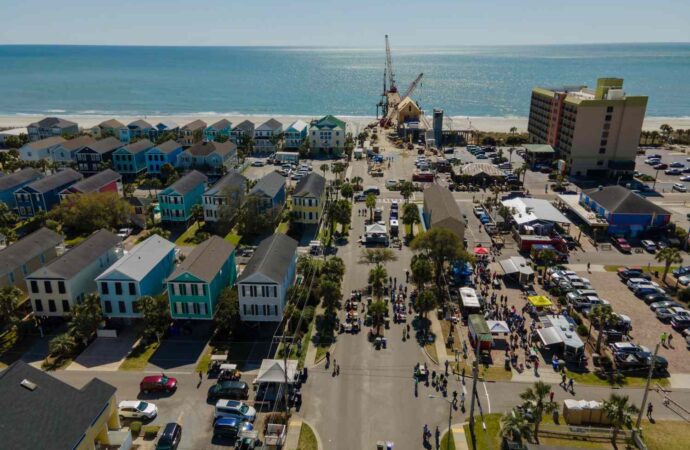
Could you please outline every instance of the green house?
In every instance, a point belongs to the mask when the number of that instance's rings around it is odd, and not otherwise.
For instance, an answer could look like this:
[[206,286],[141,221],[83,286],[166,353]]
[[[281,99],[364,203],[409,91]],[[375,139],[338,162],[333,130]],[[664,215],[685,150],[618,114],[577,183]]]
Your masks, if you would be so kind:
[[195,248],[168,278],[166,281],[172,319],[186,319],[211,320],[215,313],[219,295],[223,289],[234,284],[237,276],[235,260],[235,248],[232,244],[217,236],[213,236]]

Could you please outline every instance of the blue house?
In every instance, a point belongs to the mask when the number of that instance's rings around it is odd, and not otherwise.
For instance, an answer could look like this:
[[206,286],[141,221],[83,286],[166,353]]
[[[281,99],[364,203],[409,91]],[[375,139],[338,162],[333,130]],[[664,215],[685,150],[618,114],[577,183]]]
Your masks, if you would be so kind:
[[193,171],[184,176],[167,188],[160,192],[158,196],[161,213],[161,217],[163,222],[186,224],[191,219],[192,213],[192,207],[196,204],[201,204],[207,181],[207,176],[197,171]]
[[219,138],[226,138],[226,140],[230,140],[232,129],[232,123],[226,119],[222,119],[208,126],[205,131],[205,141],[215,141]]
[[19,216],[23,219],[32,217],[39,211],[43,211],[47,212],[60,202],[60,192],[75,183],[83,179],[83,175],[69,168],[35,181],[15,191],[14,196],[18,211]]
[[143,139],[136,142],[115,150],[112,155],[113,169],[121,174],[126,178],[134,178],[140,173],[145,171],[147,166],[146,161],[146,152],[155,146],[149,139]]
[[620,185],[601,187],[582,191],[579,198],[579,203],[590,209],[598,216],[606,220],[608,224],[608,234],[619,237],[634,238],[643,237],[648,233],[652,233],[666,227],[671,220],[671,213]]
[[144,120],[139,119],[130,123],[125,127],[120,128],[119,133],[119,137],[122,142],[127,143],[131,142],[131,140],[139,138],[150,138],[158,130],[152,125]]
[[0,202],[5,203],[11,211],[17,207],[14,195],[15,191],[42,177],[42,174],[37,170],[33,168],[26,168],[19,171],[0,177]]
[[96,282],[103,312],[107,317],[116,318],[132,318],[143,317],[136,303],[142,296],[157,296],[165,290],[165,281],[175,267],[175,245],[162,237],[154,234],[134,247],[124,256],[97,277]]
[[217,236],[213,236],[194,248],[194,249],[168,278],[167,283],[167,290],[170,303],[171,315],[172,319],[193,319],[210,320],[214,317],[219,295],[223,289],[233,285],[236,279],[235,248],[232,244]]
[[286,200],[286,193],[285,178],[276,172],[271,172],[261,178],[251,190],[248,195],[253,203],[251,206],[255,208],[257,213],[262,213],[269,212],[273,217],[277,217],[284,207]]
[[178,156],[183,150],[182,145],[171,139],[159,145],[157,145],[146,152],[146,157],[147,173],[153,175],[160,175],[161,167],[167,164],[177,167],[177,160]]

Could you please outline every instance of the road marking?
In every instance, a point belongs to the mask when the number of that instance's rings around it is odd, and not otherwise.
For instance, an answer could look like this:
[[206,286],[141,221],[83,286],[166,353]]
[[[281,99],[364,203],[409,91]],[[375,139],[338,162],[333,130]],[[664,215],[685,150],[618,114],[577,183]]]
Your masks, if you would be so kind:
[[178,425],[183,425],[183,421],[182,420],[184,415],[184,411],[181,411],[176,420],[176,423],[180,424]]
[[491,411],[491,405],[489,396],[485,381],[484,383],[483,381],[482,383],[485,393],[487,400],[488,408],[488,412],[490,415]]

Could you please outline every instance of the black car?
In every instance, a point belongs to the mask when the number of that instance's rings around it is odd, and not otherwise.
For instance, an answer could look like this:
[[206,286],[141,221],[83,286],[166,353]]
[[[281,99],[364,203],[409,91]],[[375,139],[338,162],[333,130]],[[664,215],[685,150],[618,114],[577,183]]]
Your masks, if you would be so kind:
[[180,424],[173,423],[166,424],[162,433],[156,445],[156,450],[176,450],[178,447],[181,440],[181,436],[182,428]]
[[672,301],[673,299],[664,294],[658,293],[656,294],[650,294],[644,297],[644,301],[647,305],[651,305],[653,303],[664,301]]
[[631,278],[643,278],[651,281],[651,275],[637,268],[626,268],[618,270],[618,275],[620,279],[627,282]]
[[247,383],[240,381],[228,381],[230,380],[220,382],[210,387],[208,391],[208,400],[215,401],[219,399],[240,400],[247,399],[249,390]]

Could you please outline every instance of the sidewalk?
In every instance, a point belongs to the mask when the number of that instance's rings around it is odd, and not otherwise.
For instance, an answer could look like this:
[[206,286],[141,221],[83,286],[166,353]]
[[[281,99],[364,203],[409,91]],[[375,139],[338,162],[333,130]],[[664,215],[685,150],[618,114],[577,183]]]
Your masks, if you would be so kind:
[[447,360],[449,360],[445,346],[445,337],[442,330],[441,325],[436,315],[432,313],[428,316],[430,320],[431,324],[431,332],[435,335],[435,339],[434,343],[436,352],[438,357],[437,363],[442,366],[444,365]]
[[284,447],[285,450],[295,450],[298,448],[299,440],[302,424],[302,419],[293,416],[290,420],[288,425],[287,436]]
[[512,382],[535,383],[533,382],[542,381],[551,384],[558,384],[561,382],[561,378],[560,374],[552,370],[551,366],[544,367],[543,364],[536,376],[533,368],[525,369],[521,374],[512,367]]
[[456,450],[469,450],[464,430],[464,423],[459,424],[453,424],[451,428],[455,447]]

